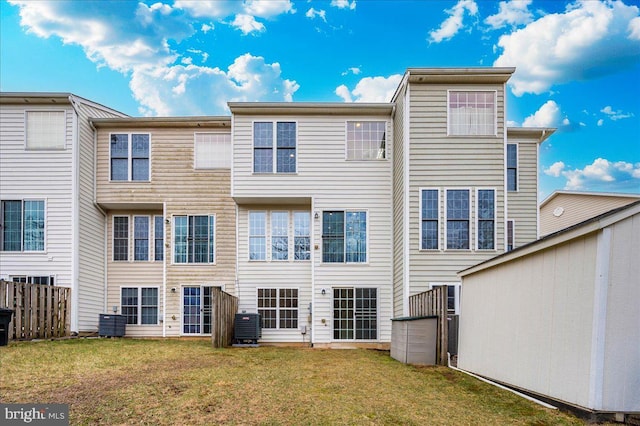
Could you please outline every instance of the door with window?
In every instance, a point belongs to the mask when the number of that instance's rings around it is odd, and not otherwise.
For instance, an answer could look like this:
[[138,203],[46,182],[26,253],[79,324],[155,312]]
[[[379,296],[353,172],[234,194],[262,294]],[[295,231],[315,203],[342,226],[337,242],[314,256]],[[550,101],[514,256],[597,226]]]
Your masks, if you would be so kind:
[[334,310],[333,321],[333,336],[334,340],[377,340],[377,288],[333,288],[333,306]]
[[182,288],[182,334],[189,335],[197,335],[210,334],[212,325],[212,286],[186,286]]

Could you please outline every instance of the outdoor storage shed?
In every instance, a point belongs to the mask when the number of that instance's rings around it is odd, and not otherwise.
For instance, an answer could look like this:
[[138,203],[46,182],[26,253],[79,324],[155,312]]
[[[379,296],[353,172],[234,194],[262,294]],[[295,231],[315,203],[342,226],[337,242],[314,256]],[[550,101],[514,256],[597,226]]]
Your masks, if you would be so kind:
[[462,287],[458,367],[505,384],[594,412],[609,413],[640,413],[640,201],[588,220],[461,272],[463,282]]

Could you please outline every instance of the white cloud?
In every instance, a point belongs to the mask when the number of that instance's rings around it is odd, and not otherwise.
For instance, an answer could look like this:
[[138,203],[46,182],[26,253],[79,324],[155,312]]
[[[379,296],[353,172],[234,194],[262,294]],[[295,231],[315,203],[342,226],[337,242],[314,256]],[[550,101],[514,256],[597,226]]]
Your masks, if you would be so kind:
[[604,113],[609,118],[614,121],[634,117],[634,113],[626,113],[621,110],[613,110],[611,106],[605,106],[600,112]]
[[499,12],[486,18],[484,22],[495,30],[509,25],[516,26],[530,23],[533,19],[532,13],[528,10],[528,6],[531,4],[532,0],[513,0],[509,1],[500,1],[499,6]]
[[640,163],[633,164],[628,162],[622,161],[613,162],[602,158],[596,158],[592,164],[586,165],[583,169],[561,170],[561,175],[566,178],[566,183],[564,188],[568,190],[601,190],[614,192],[619,191],[621,192],[631,190],[636,192],[640,192]]
[[318,17],[324,21],[325,22],[327,22],[326,17],[326,11],[324,10],[317,10],[312,7],[305,14],[305,16],[311,19]]
[[516,71],[509,82],[514,94],[519,96],[525,93],[539,94],[550,90],[553,85],[576,80],[587,80],[614,73],[637,63],[640,56],[640,45],[637,41],[637,19],[639,11],[638,6],[629,6],[619,1],[578,1],[569,5],[563,13],[548,14],[510,34],[501,36],[497,45],[504,50],[495,62],[494,66],[516,67]]
[[234,19],[230,24],[240,30],[246,35],[252,32],[262,32],[266,30],[266,27],[262,23],[257,21],[253,16],[244,14],[237,14]]
[[361,74],[361,68],[359,67],[350,67],[345,71],[340,74],[343,76],[345,76],[349,74],[357,75]]
[[603,119],[599,119],[597,122],[597,126],[601,127],[602,126],[603,126],[604,121]]
[[555,177],[560,177],[562,171],[564,170],[565,166],[564,162],[560,161],[553,163],[549,168],[544,169],[544,173],[550,176]]
[[640,17],[635,17],[637,18],[634,18],[630,21],[628,26],[629,38],[635,40],[640,40]]
[[263,18],[272,18],[278,15],[290,13],[292,14],[296,12],[290,0],[245,0],[244,5],[244,9],[247,14]]
[[330,6],[336,7],[342,9],[347,9],[354,10],[356,7],[356,0],[352,0],[350,3],[349,0],[331,0]]
[[210,31],[215,29],[215,25],[211,23],[208,24],[204,23],[206,24],[202,24],[201,29],[202,32],[206,34],[207,33]]
[[450,16],[442,22],[441,26],[436,30],[431,31],[429,39],[430,42],[440,43],[441,41],[450,39],[458,33],[463,28],[464,24],[463,22],[465,13],[467,13],[472,16],[476,15],[478,11],[478,7],[474,0],[459,0],[457,4],[452,8],[444,11]]
[[391,99],[402,77],[400,74],[395,74],[388,77],[366,77],[362,79],[357,83],[355,88],[351,91],[344,85],[337,87],[335,93],[339,96],[346,102],[389,102]]
[[566,125],[570,124],[567,118],[563,120],[561,116],[561,112],[560,108],[555,101],[549,100],[539,108],[539,110],[525,119],[523,123],[523,127],[557,127],[560,125]]

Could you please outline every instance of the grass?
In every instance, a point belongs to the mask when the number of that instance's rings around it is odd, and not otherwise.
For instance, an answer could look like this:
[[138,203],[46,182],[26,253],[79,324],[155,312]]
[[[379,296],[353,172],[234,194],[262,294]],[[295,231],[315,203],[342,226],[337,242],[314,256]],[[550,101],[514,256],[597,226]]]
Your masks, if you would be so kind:
[[0,401],[4,403],[69,403],[71,424],[110,424],[196,425],[200,424],[313,425],[506,425],[583,425],[582,421],[567,414],[547,409],[446,367],[412,367],[396,362],[385,352],[362,350],[330,350],[269,347],[214,349],[206,340],[72,339],[59,341],[33,342],[16,342],[0,349]]

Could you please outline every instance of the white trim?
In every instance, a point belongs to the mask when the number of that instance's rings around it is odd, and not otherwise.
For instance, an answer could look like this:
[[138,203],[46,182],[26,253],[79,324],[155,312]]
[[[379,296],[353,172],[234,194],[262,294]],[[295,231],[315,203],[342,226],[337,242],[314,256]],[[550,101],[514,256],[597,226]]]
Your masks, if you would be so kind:
[[[123,183],[127,182],[132,183],[150,183],[152,180],[152,134],[149,132],[110,132],[108,137],[109,167],[108,166],[109,171],[108,182]],[[111,141],[112,135],[124,135],[127,134],[128,140],[127,176],[127,180],[112,180],[112,174]],[[148,173],[148,180],[133,180],[133,169],[132,146],[132,135],[148,135],[149,140]]]
[[[268,333],[273,330],[288,332],[296,332],[296,334],[300,332],[300,327],[303,323],[305,319],[301,311],[303,307],[300,303],[300,296],[301,292],[298,286],[293,287],[283,286],[257,286],[255,289],[255,312],[259,314],[258,299],[258,290],[276,290],[276,307],[271,309],[275,309],[276,313],[276,328],[265,328],[261,325],[263,333],[267,332]],[[287,309],[280,306],[280,290],[297,290],[297,298],[298,302],[296,307],[297,313],[296,321],[297,325],[295,328],[286,328],[280,327],[280,309]]]
[[[447,89],[447,95],[446,112],[447,120],[446,135],[449,137],[496,137],[498,133],[498,125],[497,123],[498,119],[497,90],[475,89],[459,90],[461,89]],[[464,93],[477,92],[482,92],[486,93],[493,92],[494,96],[494,101],[493,103],[494,107],[493,116],[494,114],[493,130],[493,134],[451,134],[450,110],[450,92]]]
[[[270,259],[267,241],[268,228],[270,227],[268,220],[269,215],[267,214],[268,210],[247,210],[247,261],[252,262],[267,262],[267,259]],[[254,236],[251,232],[251,213],[262,213],[264,216],[264,234],[261,236],[256,234],[255,237],[263,237],[265,242],[264,252],[265,254],[264,259],[251,259],[251,237]]]
[[316,262],[315,237],[316,233],[316,222],[320,220],[315,220],[315,198],[311,196],[310,223],[310,250],[311,272],[311,303],[308,323],[311,328],[310,335],[310,342],[312,346],[315,341],[315,311],[317,307],[316,304],[316,278],[315,280]]
[[[80,271],[80,184],[80,123],[78,119],[78,112],[73,101],[70,101],[74,112],[72,116],[72,129],[73,133],[72,140],[72,186],[71,209],[71,232],[72,236],[71,259],[72,294],[71,299],[72,310],[71,329],[75,331],[79,331],[80,297],[80,283],[79,281]],[[47,207],[45,201],[45,250],[46,252],[47,232],[47,224],[46,217]],[[65,129],[66,127],[66,112],[65,114]],[[65,148],[66,146],[66,133],[65,135]]]
[[[266,118],[263,120],[252,120],[251,125],[251,172],[255,175],[296,175],[298,172],[299,148],[299,125],[298,120],[271,119]],[[296,155],[295,170],[292,172],[277,172],[277,123],[295,123],[295,149]],[[272,172],[255,172],[255,136],[255,123],[272,123]]]
[[203,170],[227,170],[231,168],[231,166],[227,167],[197,167],[197,135],[207,135],[228,136],[229,140],[230,152],[231,158],[228,159],[231,163],[233,159],[233,150],[232,137],[230,133],[225,131],[209,131],[207,132],[194,132],[193,155],[193,161],[192,165],[194,171]]
[[[368,265],[370,258],[369,231],[370,233],[370,218],[369,209],[355,208],[325,208],[320,211],[320,230],[321,242],[323,238],[323,217],[325,211],[340,212],[344,212],[344,232],[343,237],[345,241],[344,244],[344,262],[324,262],[321,256],[321,264],[332,265],[338,265],[342,264],[349,265]],[[366,258],[364,262],[347,262],[346,259],[346,217],[347,213],[360,213],[365,212],[366,224]],[[323,245],[322,243],[321,251],[323,256]]]
[[[466,187],[445,187],[443,191],[444,191],[444,203],[443,207],[444,225],[444,241],[443,250],[451,252],[467,252],[473,250],[472,243],[473,242],[472,235],[472,219],[473,221],[472,212],[473,212],[472,205],[472,192],[470,188]],[[467,191],[469,196],[468,202],[469,204],[468,220],[469,224],[468,235],[468,240],[469,248],[465,249],[448,249],[447,229],[448,221],[447,207],[448,201],[448,190],[460,190]]]
[[[475,251],[485,252],[498,251],[497,230],[498,221],[497,218],[497,189],[490,187],[479,187],[475,189],[475,213],[474,217],[475,223],[474,222],[475,228]],[[493,191],[493,202],[494,206],[493,213],[493,221],[494,225],[493,234],[493,248],[485,249],[479,249],[479,220],[480,222],[479,213],[479,191]]]
[[[131,250],[131,243],[130,239],[131,231],[131,219],[129,215],[111,214],[111,238],[112,244],[111,261],[115,263],[116,262],[129,262],[131,258],[130,254]],[[115,260],[115,218],[121,218],[126,216],[128,225],[127,234],[127,260]]]
[[[434,187],[420,187],[419,190],[418,200],[419,214],[418,237],[418,250],[422,252],[437,252],[443,250],[441,243],[441,228],[442,216],[441,212],[442,208],[441,200],[441,192],[440,188]],[[423,195],[423,191],[430,191],[433,190],[437,191],[437,249],[426,249],[422,247],[422,233],[423,211],[422,207]]]
[[[217,217],[215,213],[192,213],[190,214],[172,214],[170,223],[172,224],[171,233],[171,265],[186,266],[205,266],[203,265],[215,266],[217,263]],[[207,217],[209,221],[213,216],[213,262],[210,262],[207,257],[207,262],[175,262],[175,252],[174,250],[175,246],[176,232],[175,219],[179,217],[187,217],[187,236],[189,231],[188,227],[189,217],[200,217],[203,216]],[[209,231],[209,223],[207,225],[207,231]],[[188,243],[187,245],[187,259],[188,257]],[[209,241],[207,241],[207,246],[209,249]],[[165,234],[165,242],[166,240],[166,232]]]
[[[6,199],[4,198],[0,199],[0,244],[4,245],[4,212],[3,203],[13,201],[21,203],[20,218],[21,222],[20,233],[20,250],[3,250],[2,246],[0,246],[0,252],[5,255],[18,254],[48,254],[48,199],[45,197],[41,198],[33,197],[22,198],[9,196],[11,197]],[[43,202],[43,219],[44,223],[43,238],[43,250],[25,250],[24,241],[24,228],[25,224],[24,217],[25,212],[24,209],[25,202],[39,202]],[[73,270],[73,259],[72,261],[72,272]],[[72,228],[72,237],[74,233]]]
[[[386,119],[384,120],[363,119],[361,120],[354,119],[352,120],[345,120],[345,126],[344,124],[345,134],[345,142],[344,149],[345,161],[350,162],[366,162],[387,161],[389,160],[388,149],[389,144],[390,128],[390,121]],[[348,158],[348,152],[349,154],[348,145],[349,141],[348,136],[348,123],[384,123],[385,129],[385,139],[384,158],[374,158],[366,159],[362,158],[358,159],[357,158],[351,159]]]
[[410,148],[411,144],[410,129],[410,103],[411,99],[410,94],[410,84],[408,84],[408,73],[405,73],[407,83],[404,98],[403,131],[403,136],[405,143],[403,149],[403,162],[404,166],[403,177],[403,207],[404,211],[403,218],[403,260],[403,295],[402,299],[403,311],[403,316],[409,316],[410,278],[410,262],[411,244],[410,223],[411,225],[410,214]]
[[[167,233],[166,224],[166,200],[163,204],[162,220],[163,232],[163,243],[162,247],[163,251],[162,270],[162,278],[163,298],[162,321],[162,336],[166,338],[166,328],[167,320],[166,322],[167,310],[167,255],[166,250],[167,244],[166,237]],[[154,225],[154,262],[155,260],[155,223]]]
[[[23,145],[24,151],[49,152],[47,151],[56,152],[64,151],[68,148],[67,139],[67,135],[66,131],[67,127],[67,109],[24,109],[24,136]],[[46,112],[51,113],[62,113],[64,126],[63,144],[63,148],[30,148],[27,146],[28,136],[28,113],[44,113]],[[70,104],[74,112],[72,116],[72,128],[73,134],[72,139],[73,149],[78,151],[78,138],[79,126],[77,118],[78,114],[73,103]],[[75,159],[77,160],[75,153],[73,154],[74,162],[71,167],[76,167]]]
[[[380,286],[374,285],[375,286],[359,285],[336,285],[330,287],[330,304],[333,305],[334,297],[334,289],[352,289],[353,291],[354,310],[353,327],[354,339],[336,339],[334,336],[334,327],[335,313],[333,309],[330,310],[330,314],[329,321],[331,322],[330,335],[329,341],[336,343],[342,342],[349,343],[353,342],[364,343],[372,343],[381,341],[380,334],[381,297]],[[356,296],[355,289],[376,289],[376,339],[356,339],[356,321],[355,317],[356,305]]]
[[[119,296],[118,300],[120,308],[120,314],[123,315],[122,296],[122,288],[135,288],[139,291],[137,296],[138,300],[137,306],[138,310],[138,322],[135,324],[127,324],[127,326],[140,327],[156,327],[160,325],[161,318],[160,301],[160,286],[154,285],[129,285],[123,284],[119,286]],[[142,324],[142,297],[141,290],[144,288],[154,288],[158,290],[157,305],[156,305],[158,310],[155,324]]]

